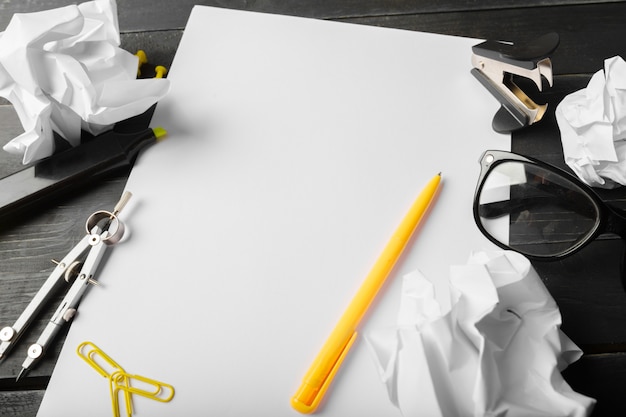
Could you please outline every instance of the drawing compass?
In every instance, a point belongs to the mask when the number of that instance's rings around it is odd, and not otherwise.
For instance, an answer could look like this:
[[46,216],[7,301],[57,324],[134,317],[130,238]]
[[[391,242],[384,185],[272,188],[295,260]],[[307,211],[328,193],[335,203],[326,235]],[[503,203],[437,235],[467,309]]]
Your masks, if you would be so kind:
[[104,211],[97,211],[90,215],[86,222],[85,227],[86,234],[72,250],[61,261],[55,261],[56,267],[14,324],[0,329],[0,359],[4,358],[16,343],[47,301],[54,295],[62,284],[66,282],[71,284],[65,296],[36,342],[29,347],[18,380],[39,361],[44,354],[56,335],[64,324],[70,322],[76,313],[78,305],[87,288],[91,284],[97,284],[94,276],[100,262],[107,248],[117,243],[122,239],[125,229],[124,223],[119,220],[118,215],[133,194],[126,191],[112,212]]

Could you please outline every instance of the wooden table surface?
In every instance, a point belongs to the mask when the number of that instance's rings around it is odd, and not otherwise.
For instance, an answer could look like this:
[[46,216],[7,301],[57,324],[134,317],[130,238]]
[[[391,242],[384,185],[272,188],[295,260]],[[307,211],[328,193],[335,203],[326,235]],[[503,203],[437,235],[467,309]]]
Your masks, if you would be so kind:
[[[123,48],[133,52],[145,49],[151,62],[167,66],[171,63],[193,4],[266,12],[487,39],[495,39],[525,42],[551,30],[560,34],[561,44],[552,57],[555,76],[554,87],[541,96],[551,104],[545,120],[513,135],[513,150],[564,167],[558,129],[554,120],[554,107],[565,95],[586,86],[591,74],[602,68],[604,59],[617,55],[626,56],[626,3],[606,1],[568,0],[487,0],[480,2],[465,0],[422,1],[408,2],[388,0],[315,0],[292,2],[269,0],[260,1],[118,0],[118,12]],[[626,332],[626,294],[621,286],[619,267],[625,246],[619,239],[608,237],[595,242],[578,254],[559,262],[535,263],[535,267],[558,303],[563,316],[563,329],[585,352],[584,357],[565,371],[565,377],[575,390],[599,399],[593,416],[626,415]],[[11,325],[52,270],[51,258],[61,259],[82,236],[85,217],[99,209],[111,209],[121,195],[128,173],[121,173],[73,195],[67,196],[28,218],[10,225],[0,225],[0,327]],[[36,414],[61,347],[62,334],[53,349],[30,375],[16,384],[15,379],[24,358],[19,348],[0,363],[0,417],[11,416],[28,417]],[[0,30],[4,30],[14,13],[37,11],[72,4],[72,0],[6,0],[0,3]],[[0,100],[0,146],[21,133],[22,129],[10,103]],[[54,302],[21,340],[21,347],[33,343],[55,308]],[[0,178],[23,168],[19,159],[0,150]],[[626,190],[620,189],[602,193],[602,197],[626,208]],[[484,114],[484,123],[491,123],[492,114]]]

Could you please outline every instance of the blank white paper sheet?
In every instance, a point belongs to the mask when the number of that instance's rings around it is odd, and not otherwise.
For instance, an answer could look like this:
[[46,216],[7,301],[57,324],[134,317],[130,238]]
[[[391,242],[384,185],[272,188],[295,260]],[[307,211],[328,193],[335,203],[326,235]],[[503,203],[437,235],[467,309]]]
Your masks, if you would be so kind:
[[[108,383],[74,353],[78,344],[91,340],[128,371],[174,385],[177,394],[169,404],[134,396],[135,416],[297,416],[289,401],[316,355],[418,193],[435,174],[442,172],[443,183],[437,201],[406,249],[360,329],[395,325],[402,275],[418,268],[434,282],[445,300],[449,265],[465,263],[471,251],[493,247],[479,232],[472,219],[472,202],[481,153],[487,149],[510,149],[510,137],[493,133],[490,122],[499,105],[471,75],[471,47],[477,40],[301,18],[195,6],[168,76],[172,90],[158,105],[152,125],[165,127],[169,138],[146,150],[139,158],[126,187],[134,196],[121,215],[132,234],[112,249],[98,276],[103,288],[90,288],[74,321],[40,409],[38,416],[112,416]],[[366,345],[359,336],[318,411],[319,416],[400,416],[391,404]]]

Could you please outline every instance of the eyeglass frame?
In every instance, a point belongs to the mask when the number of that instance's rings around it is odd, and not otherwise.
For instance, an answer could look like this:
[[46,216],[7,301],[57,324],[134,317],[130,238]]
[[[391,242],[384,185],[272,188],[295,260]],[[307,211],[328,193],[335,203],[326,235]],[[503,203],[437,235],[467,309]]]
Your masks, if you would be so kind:
[[[479,162],[481,169],[474,196],[473,207],[473,214],[476,225],[484,236],[501,248],[518,252],[532,260],[559,260],[578,252],[601,235],[612,233],[626,241],[626,211],[614,207],[603,201],[592,188],[570,173],[557,167],[533,158],[507,151],[493,150],[487,150],[481,155]],[[576,186],[589,197],[597,212],[597,219],[592,232],[588,233],[585,238],[575,244],[570,248],[555,255],[544,255],[528,254],[515,249],[508,245],[498,240],[487,231],[480,220],[479,207],[479,198],[489,173],[496,167],[504,162],[519,162],[532,164],[562,177]],[[622,262],[622,277],[626,267],[626,252]]]

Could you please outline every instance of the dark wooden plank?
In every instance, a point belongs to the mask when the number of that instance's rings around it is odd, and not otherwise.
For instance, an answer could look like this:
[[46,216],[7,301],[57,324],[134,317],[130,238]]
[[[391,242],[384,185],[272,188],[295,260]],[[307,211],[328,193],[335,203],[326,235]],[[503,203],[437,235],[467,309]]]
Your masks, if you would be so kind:
[[[120,14],[120,26],[123,31],[137,30],[146,31],[168,28],[183,28],[190,11],[195,4],[261,12],[325,19],[341,19],[364,18],[377,20],[383,17],[418,15],[423,16],[444,14],[451,12],[484,11],[496,9],[524,9],[539,8],[549,5],[566,5],[607,3],[583,0],[558,0],[554,1],[536,0],[514,0],[504,3],[497,0],[477,1],[457,0],[431,1],[423,0],[414,2],[392,1],[364,1],[346,0],[340,1],[328,0],[318,1],[280,2],[268,0],[262,1],[216,1],[207,0],[201,1],[187,0],[177,1],[175,11],[167,16],[160,16],[158,11],[168,8],[171,3],[166,0],[128,0],[119,2]],[[125,5],[132,2],[133,8],[126,10]]]
[[563,320],[562,330],[586,352],[623,350],[626,346],[626,295],[621,284],[620,264],[625,245],[619,240],[599,240],[576,254],[561,261],[547,262],[534,262],[534,266],[559,306]]
[[[626,295],[621,282],[620,264],[624,250],[624,243],[619,239],[609,237],[596,241],[580,252],[561,261],[551,262],[534,262],[535,268],[556,300],[563,316],[563,329],[577,343],[590,352],[626,348]],[[585,87],[588,83],[590,77],[586,74],[576,76],[555,76],[554,86],[540,94],[535,91],[534,98],[537,102],[548,103],[548,109],[542,121],[513,134],[512,150],[523,155],[531,156],[571,172],[564,160],[559,130],[554,114],[557,105],[566,95]],[[626,197],[626,189],[622,187],[611,191],[596,190],[605,200],[620,207]]]
[[[192,5],[197,3],[231,8],[338,20],[348,22],[481,38],[527,40],[550,29],[560,33],[563,42],[553,57],[556,74],[589,73],[601,69],[603,58],[624,53],[625,28],[622,22],[626,7],[624,3],[577,1],[514,0],[502,5],[499,0],[489,0],[481,2],[452,0],[429,2],[331,0],[302,2],[248,1],[138,0],[118,0],[123,47],[132,52],[143,48],[153,63],[170,65]],[[85,217],[97,209],[108,208],[117,201],[126,179],[122,176],[101,184],[79,195],[64,199],[44,212],[0,234],[0,325],[12,323],[51,270],[48,258],[63,256],[80,238]],[[625,309],[626,301],[620,285],[619,258],[623,249],[618,240],[604,240],[593,244],[578,255],[558,263],[535,264],[536,269],[561,307],[564,331],[588,353],[624,350],[626,342]],[[589,355],[566,371],[566,377],[575,389],[601,399],[593,416],[623,415],[625,410],[621,400],[621,389],[626,381],[626,363],[623,354]],[[0,416],[34,416],[43,396],[42,388],[50,374],[61,346],[58,342],[54,349],[24,383],[29,385],[28,391],[13,382],[23,359],[23,351],[16,351],[0,365]],[[542,157],[552,163],[563,164],[553,118],[522,132],[514,142],[514,149],[519,152]],[[35,11],[75,3],[75,0],[16,0],[0,4],[0,30],[4,29],[11,15],[17,11]],[[0,146],[20,132],[21,128],[9,106],[0,106]],[[554,104],[558,97],[582,86],[583,78],[559,77],[548,94]],[[0,177],[21,168],[18,159],[0,151]],[[54,302],[20,345],[28,346],[43,327],[54,308]],[[491,115],[485,115],[485,123],[491,123]],[[610,199],[619,200],[622,195],[610,195]]]
[[[0,233],[0,286],[0,327],[13,324],[35,293],[39,289],[54,267],[50,259],[61,259],[84,235],[84,222],[91,213],[100,209],[111,209],[122,193],[127,178],[122,176],[96,185],[75,196],[70,195],[50,205],[48,209],[14,225]],[[7,389],[20,371],[27,347],[35,341],[58,304],[63,293],[60,293],[56,301],[50,304],[24,336],[17,347],[0,363],[0,389]],[[12,106],[5,105],[0,107],[0,147],[23,131]],[[51,373],[63,342],[63,333],[56,344],[36,369],[29,375],[33,377],[48,377]],[[21,158],[0,151],[0,178],[22,168]]]
[[[174,3],[168,0],[118,0],[117,4],[121,31],[144,31],[183,28],[192,7],[196,4],[269,13],[328,19],[363,17],[371,17],[376,18],[382,16],[442,13],[456,11],[473,11],[499,9],[534,8],[557,5],[597,4],[621,1],[619,0],[510,0],[505,3],[498,0],[486,0],[479,2],[468,0],[444,0],[435,2],[423,0],[413,2],[395,1],[315,0],[290,2],[267,0],[257,1],[235,0],[178,0]],[[11,17],[15,13],[38,11],[79,3],[71,0],[23,0],[0,3],[0,30],[4,30]]]
[[[611,417],[626,414],[626,403],[622,399],[622,388],[626,382],[626,354],[605,354],[603,355],[586,355],[567,369],[563,374],[566,380],[574,390],[581,393],[597,399],[598,402],[591,417]],[[35,417],[44,395],[45,390],[30,390],[26,391],[0,391],[0,417]]]
[[34,390],[32,391],[22,391],[4,392],[0,391],[0,417],[9,417],[13,416],[26,417],[35,417],[44,395],[45,390]]
[[[484,39],[499,39],[526,42],[547,31],[557,31],[561,37],[561,45],[553,55],[554,71],[559,74],[594,72],[602,67],[603,58],[620,54],[626,56],[626,44],[620,41],[626,34],[626,29],[621,21],[626,14],[626,4],[622,2],[604,2],[593,4],[584,1],[534,2],[508,2],[506,8],[494,9],[494,3],[450,1],[441,4],[437,2],[421,2],[416,5],[410,5],[405,2],[355,2],[351,1],[333,2],[252,2],[235,1],[227,2],[205,1],[198,4],[337,20],[348,22],[446,34]],[[166,64],[170,63],[177,43],[168,38],[179,39],[194,1],[190,0],[178,1],[174,7],[167,1],[138,0],[134,1],[120,1],[118,5],[121,32],[134,35],[135,44],[150,45],[157,53],[157,57]],[[4,9],[0,16],[0,29],[5,28],[12,13],[18,10],[42,10],[54,5],[72,4],[71,1],[57,0],[43,3],[32,1],[22,3],[14,2],[2,5]],[[170,36],[163,34],[172,30],[176,32]]]
[[626,44],[620,41],[626,36],[626,27],[623,23],[623,19],[626,14],[626,3],[608,3],[596,5],[584,5],[522,9],[491,10],[420,15],[406,15],[348,19],[350,22],[421,31],[439,33],[483,39],[494,39],[527,42],[544,33],[552,31],[559,33],[561,40],[561,44],[552,57],[554,74],[591,73],[603,68],[603,59],[617,55],[626,56]]
[[[613,353],[595,354],[599,352],[623,352],[626,348],[626,294],[621,283],[622,276],[619,265],[624,251],[624,243],[617,239],[603,239],[595,242],[577,254],[558,262],[534,262],[534,267],[559,305],[563,320],[562,330],[587,353],[582,359],[568,368],[564,373],[565,378],[576,391],[597,399],[598,403],[593,413],[593,417],[625,415],[626,405],[622,399],[620,388],[626,381],[626,353]],[[565,95],[585,87],[589,81],[590,75],[555,76],[554,87],[534,96],[536,101],[549,103],[548,111],[542,122],[513,134],[512,151],[531,156],[568,170],[564,161],[558,128],[554,115],[555,108]],[[603,199],[619,204],[626,192],[621,188],[610,192],[601,192]]]
[[[44,211],[0,234],[0,282],[2,286],[0,293],[0,327],[13,324],[35,293],[39,289],[54,267],[50,259],[61,259],[85,234],[84,224],[90,214],[101,209],[111,210],[121,195],[126,179],[122,177],[99,183],[79,195],[65,198]],[[24,335],[19,344],[0,364],[0,378],[15,378],[21,368],[27,347],[36,340],[56,308],[63,294],[62,290],[57,298],[44,309],[39,318]],[[36,376],[50,376],[63,341],[62,333],[52,349],[29,375]],[[88,291],[96,291],[101,288],[92,288]]]
[[590,355],[585,356],[565,370],[563,374],[566,380],[574,390],[597,400],[597,404],[591,417],[613,417],[626,415],[626,401],[624,401],[623,387],[626,382],[626,353],[618,354]]
[[[463,12],[386,15],[367,17],[329,17],[333,19],[346,22],[437,33],[481,39],[498,39],[519,42],[527,42],[544,33],[551,31],[559,33],[562,42],[552,57],[554,74],[586,74],[595,72],[603,67],[604,59],[617,55],[626,56],[626,44],[618,40],[626,38],[626,29],[622,21],[626,13],[626,3],[607,3],[598,5],[578,5],[574,6],[486,10]],[[180,38],[180,30],[165,30],[152,33],[160,28],[156,27],[146,32],[129,32],[123,34],[123,46],[133,52],[139,47],[143,46],[156,51],[157,56],[167,66],[170,62]],[[170,22],[174,26],[178,26],[178,22]]]
[[[285,6],[263,7],[263,3],[255,3],[251,10],[323,18],[355,23],[484,39],[495,39],[519,42],[527,42],[544,33],[554,31],[560,34],[561,44],[552,57],[555,74],[592,73],[602,68],[604,59],[617,55],[626,56],[626,44],[618,41],[626,36],[626,28],[623,24],[623,18],[626,14],[626,3],[588,4],[559,6],[528,7],[495,9],[466,6],[468,11],[425,12],[412,10],[393,10],[385,12],[369,4],[361,5],[339,6],[330,13],[321,15],[302,9],[306,6],[298,2],[300,8],[293,10]],[[147,31],[184,27],[189,10],[183,1],[165,21],[148,17],[150,12],[139,17],[140,21],[127,23],[125,27],[138,27],[145,21]],[[148,34],[148,38],[140,42],[149,44],[152,36]],[[316,5],[316,10],[329,10]],[[239,8],[230,2],[227,7]],[[132,19],[132,13],[124,18]]]

